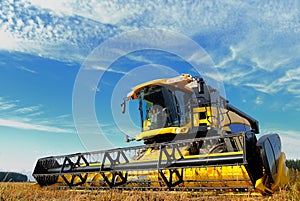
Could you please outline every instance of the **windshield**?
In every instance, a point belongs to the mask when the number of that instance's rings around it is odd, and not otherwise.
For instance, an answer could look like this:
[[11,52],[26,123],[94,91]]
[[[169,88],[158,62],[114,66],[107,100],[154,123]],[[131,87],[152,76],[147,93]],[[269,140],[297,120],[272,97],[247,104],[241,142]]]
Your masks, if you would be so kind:
[[171,127],[177,126],[178,127],[187,123],[190,119],[190,114],[188,104],[188,97],[189,97],[187,93],[179,90],[172,90],[163,86],[157,86],[153,87],[146,88],[140,92],[139,98],[140,102],[140,108],[142,123],[142,130],[144,131],[156,129],[160,128]]

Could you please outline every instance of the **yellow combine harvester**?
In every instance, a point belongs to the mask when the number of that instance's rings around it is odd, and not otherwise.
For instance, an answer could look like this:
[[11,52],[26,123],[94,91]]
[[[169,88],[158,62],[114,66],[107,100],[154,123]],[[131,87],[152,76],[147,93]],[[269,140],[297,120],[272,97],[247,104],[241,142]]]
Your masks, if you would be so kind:
[[63,186],[81,188],[87,188],[152,189],[187,190],[230,192],[245,192],[265,194],[269,194],[286,185],[289,181],[288,169],[285,164],[285,155],[281,150],[281,142],[278,134],[267,134],[257,140],[256,136],[259,132],[258,121],[229,104],[227,100],[220,96],[218,91],[207,85],[203,79],[185,74],[174,78],[154,80],[137,86],[130,92],[121,105],[124,113],[126,106],[126,101],[138,100],[142,131],[138,136],[133,139],[127,138],[127,141],[143,141],[145,145],[139,146],[61,156],[48,157],[39,159],[33,172],[33,176],[41,186]]

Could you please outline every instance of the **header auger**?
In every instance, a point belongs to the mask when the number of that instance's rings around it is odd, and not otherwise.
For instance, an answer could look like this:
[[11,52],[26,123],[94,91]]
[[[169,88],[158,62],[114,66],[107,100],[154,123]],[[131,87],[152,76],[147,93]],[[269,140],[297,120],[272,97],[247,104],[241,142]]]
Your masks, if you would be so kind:
[[219,95],[218,91],[207,85],[203,79],[185,74],[177,77],[155,80],[136,86],[127,96],[122,104],[122,109],[125,113],[126,101],[138,100],[139,104],[138,108],[141,119],[141,133],[133,139],[127,138],[127,141],[143,141],[145,145],[108,150],[42,158],[38,160],[33,173],[34,177],[41,186],[63,186],[73,188],[95,188],[144,189],[195,190],[204,191],[215,190],[222,193],[233,192],[251,192],[263,194],[271,193],[284,186],[289,182],[289,173],[285,163],[285,155],[281,150],[281,142],[278,134],[267,134],[257,140],[256,136],[259,132],[258,121],[229,104],[227,100]]

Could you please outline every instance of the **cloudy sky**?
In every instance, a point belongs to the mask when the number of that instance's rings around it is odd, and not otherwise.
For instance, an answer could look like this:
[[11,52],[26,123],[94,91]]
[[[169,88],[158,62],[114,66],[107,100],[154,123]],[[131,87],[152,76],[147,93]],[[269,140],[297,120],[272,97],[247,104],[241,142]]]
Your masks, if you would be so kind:
[[[174,76],[183,72],[193,73],[184,59],[156,50],[128,52],[119,52],[119,56],[108,69],[93,60],[102,53],[96,52],[111,39],[120,39],[130,32],[137,32],[147,29],[156,29],[163,30],[173,36],[184,37],[197,43],[209,57],[224,85],[227,99],[234,105],[260,121],[261,134],[276,132],[280,134],[287,157],[292,159],[299,158],[300,130],[298,121],[300,120],[300,3],[296,1],[237,1],[157,1],[151,2],[76,0],[1,0],[0,5],[0,165],[1,170],[31,171],[37,159],[45,156],[86,151],[89,146],[95,149],[123,146],[124,131],[131,135],[138,134],[138,125],[119,131],[116,125],[119,121],[111,111],[119,108],[120,99],[115,101],[141,80],[133,81],[135,73],[146,75],[145,79]],[[85,130],[79,125],[84,118],[78,119],[81,109],[76,108],[77,92],[81,69],[91,65],[100,82],[85,81],[94,97],[91,102],[96,111],[94,116],[97,120],[97,128],[105,134],[105,138],[87,123],[83,127],[89,129],[90,135],[82,134]],[[144,41],[165,44],[167,40],[146,35]],[[182,49],[182,41],[170,40],[173,48]],[[132,122],[137,117],[132,111]],[[108,147],[106,140],[112,142]],[[85,94],[78,93],[84,98]]]

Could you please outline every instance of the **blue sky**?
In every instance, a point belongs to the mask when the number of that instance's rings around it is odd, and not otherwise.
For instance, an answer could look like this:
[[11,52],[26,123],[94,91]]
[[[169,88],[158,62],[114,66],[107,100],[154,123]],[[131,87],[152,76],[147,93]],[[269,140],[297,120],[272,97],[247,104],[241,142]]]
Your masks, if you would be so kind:
[[[171,54],[156,50],[138,51],[126,54],[114,61],[106,72],[102,66],[92,69],[104,74],[95,86],[89,86],[94,95],[94,106],[96,111],[97,125],[102,134],[97,136],[98,130],[90,130],[87,134],[78,133],[79,128],[74,117],[74,90],[80,69],[91,61],[91,57],[97,48],[110,39],[132,31],[137,31],[149,28],[164,30],[184,35],[199,44],[210,57],[223,82],[227,98],[234,105],[259,120],[262,134],[276,132],[280,134],[284,150],[288,158],[299,158],[300,130],[299,126],[300,98],[300,4],[296,1],[227,1],[186,1],[175,3],[171,1],[140,2],[122,1],[99,1],[53,0],[49,1],[29,0],[0,0],[0,166],[1,170],[32,171],[37,158],[52,155],[80,152],[87,149],[99,150],[112,147],[129,145],[123,142],[125,131],[131,135],[138,134],[139,128],[135,123],[130,127],[119,130],[116,123],[127,124],[113,115],[118,115],[120,98],[129,92],[129,88],[142,81],[135,78],[134,73],[148,75],[142,78],[147,81],[153,78],[174,76],[186,72],[191,73],[195,72],[186,61]],[[134,104],[130,106],[131,122],[136,118]],[[171,43],[180,50],[180,45]],[[112,144],[107,144],[107,139]]]

